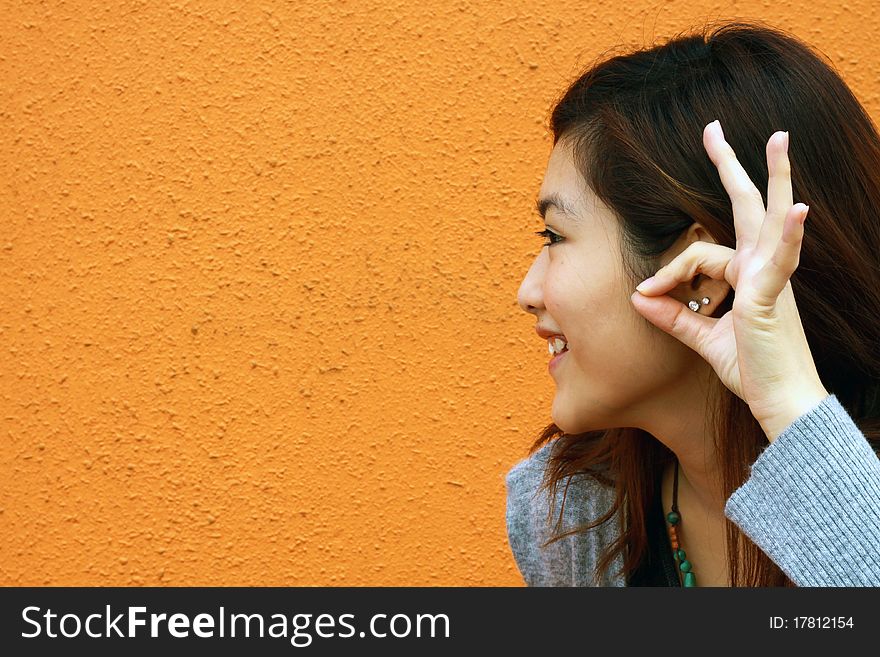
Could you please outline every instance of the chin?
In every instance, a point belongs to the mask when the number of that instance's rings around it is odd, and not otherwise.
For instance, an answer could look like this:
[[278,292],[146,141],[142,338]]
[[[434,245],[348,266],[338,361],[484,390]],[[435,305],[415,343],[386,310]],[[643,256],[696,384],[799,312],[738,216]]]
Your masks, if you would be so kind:
[[568,434],[577,434],[595,430],[597,429],[595,417],[591,423],[590,418],[579,417],[573,417],[551,412],[551,419],[555,425]]
[[554,424],[567,434],[575,435],[574,434],[582,433],[584,430],[575,425],[572,425],[558,422],[554,422]]
[[572,434],[579,433],[580,431],[577,426],[577,422],[572,422],[571,419],[563,416],[559,417],[556,413],[551,413],[551,419],[555,425],[568,434]]

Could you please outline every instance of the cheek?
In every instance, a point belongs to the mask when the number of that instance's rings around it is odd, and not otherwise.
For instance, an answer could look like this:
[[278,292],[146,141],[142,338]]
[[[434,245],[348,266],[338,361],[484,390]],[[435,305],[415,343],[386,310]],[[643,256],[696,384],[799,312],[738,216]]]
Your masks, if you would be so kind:
[[[558,269],[547,272],[542,291],[544,304],[552,321],[558,324],[564,324],[571,315],[573,306],[577,296],[570,288],[565,278]],[[565,326],[559,326],[563,331],[565,330]]]
[[[551,317],[561,324],[560,328],[565,332],[566,328],[573,329],[580,319],[586,319],[585,315],[596,302],[595,297],[600,287],[592,280],[589,272],[581,268],[572,265],[564,257],[555,262],[551,262],[545,276],[543,294],[545,305]],[[566,323],[571,325],[566,327]]]
[[578,368],[596,382],[614,387],[619,387],[626,382],[642,376],[644,372],[637,367],[642,346],[636,342],[635,337],[627,328],[624,320],[611,309],[606,313],[597,307],[569,336],[572,343],[571,351]]
[[658,343],[651,331],[639,325],[640,318],[617,280],[605,280],[602,286],[586,286],[581,289],[577,305],[571,306],[566,329],[572,344],[572,354],[582,372],[599,382],[606,382],[609,386],[628,388],[646,376],[651,378],[652,372],[646,371],[646,367],[663,358],[663,354],[657,351]]
[[544,285],[544,301],[550,316],[560,323],[560,327],[572,340],[577,333],[590,332],[602,330],[609,324],[611,330],[619,330],[624,317],[620,313],[621,299],[629,303],[628,298],[622,293],[620,284],[613,269],[608,263],[594,260],[591,266],[577,267],[566,267],[562,263],[547,274]]

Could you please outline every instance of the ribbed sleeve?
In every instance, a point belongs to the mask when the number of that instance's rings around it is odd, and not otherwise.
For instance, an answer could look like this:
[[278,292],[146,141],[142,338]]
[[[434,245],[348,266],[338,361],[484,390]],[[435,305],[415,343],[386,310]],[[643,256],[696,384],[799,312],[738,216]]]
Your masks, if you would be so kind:
[[725,514],[799,586],[880,586],[880,461],[863,434],[834,394],[830,394],[818,405],[795,420],[762,453],[752,466],[749,479],[731,495],[725,506]]

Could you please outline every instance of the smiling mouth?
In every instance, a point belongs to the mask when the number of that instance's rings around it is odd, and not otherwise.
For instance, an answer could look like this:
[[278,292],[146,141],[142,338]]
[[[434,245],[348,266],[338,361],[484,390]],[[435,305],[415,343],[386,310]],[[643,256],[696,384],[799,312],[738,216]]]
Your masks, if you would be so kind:
[[553,340],[548,340],[548,351],[551,356],[555,356],[559,355],[568,351],[568,342],[560,338],[557,338]]
[[556,355],[551,358],[548,364],[548,368],[552,372],[557,366],[562,358],[568,353],[568,348],[556,354]]

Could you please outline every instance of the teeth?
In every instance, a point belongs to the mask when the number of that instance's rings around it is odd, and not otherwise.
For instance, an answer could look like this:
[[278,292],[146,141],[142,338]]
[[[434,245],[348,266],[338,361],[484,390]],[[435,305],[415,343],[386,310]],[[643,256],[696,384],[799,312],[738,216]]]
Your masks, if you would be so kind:
[[567,346],[567,342],[562,339],[557,337],[548,340],[548,349],[550,356],[555,355],[561,353]]

